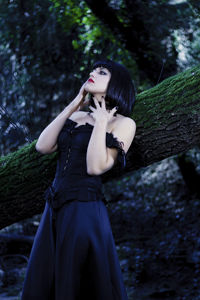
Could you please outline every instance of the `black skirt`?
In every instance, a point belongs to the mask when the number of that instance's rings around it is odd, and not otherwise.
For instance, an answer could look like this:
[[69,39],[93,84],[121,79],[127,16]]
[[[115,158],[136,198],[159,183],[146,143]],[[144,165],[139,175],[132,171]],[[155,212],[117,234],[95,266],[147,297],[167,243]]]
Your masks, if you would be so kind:
[[101,200],[83,202],[74,200],[66,203],[55,213],[47,200],[45,207],[34,241],[30,256],[22,293],[22,300],[91,300],[126,300],[128,299],[123,281],[122,275],[111,228],[105,203]]

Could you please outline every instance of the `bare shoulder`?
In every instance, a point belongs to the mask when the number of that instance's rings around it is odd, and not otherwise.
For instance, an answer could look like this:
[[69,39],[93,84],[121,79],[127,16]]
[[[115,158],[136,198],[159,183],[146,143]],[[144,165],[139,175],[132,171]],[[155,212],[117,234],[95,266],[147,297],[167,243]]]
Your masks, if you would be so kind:
[[114,128],[115,128],[114,131],[117,131],[115,130],[119,131],[121,127],[121,130],[129,129],[128,131],[134,130],[133,131],[137,130],[136,129],[136,123],[133,119],[128,117],[121,116],[117,118],[116,121]]

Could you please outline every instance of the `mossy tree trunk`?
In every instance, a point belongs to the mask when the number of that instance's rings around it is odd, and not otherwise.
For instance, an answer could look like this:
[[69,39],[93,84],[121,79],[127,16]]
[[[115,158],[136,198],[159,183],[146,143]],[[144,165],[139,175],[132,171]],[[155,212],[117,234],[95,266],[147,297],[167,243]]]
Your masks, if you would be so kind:
[[[135,138],[127,154],[127,164],[124,173],[143,167],[147,166],[170,156],[186,151],[196,145],[200,144],[200,66],[193,68],[165,80],[160,84],[138,95],[136,101],[132,118],[136,121],[137,129]],[[1,158],[0,163],[0,179],[1,183],[0,188],[0,229],[20,220],[30,217],[43,211],[45,201],[43,195],[44,191],[53,179],[56,168],[57,153],[46,155],[42,155],[35,150],[35,146],[36,140],[32,143],[24,147],[13,153]],[[101,176],[103,182],[118,176],[115,168]]]

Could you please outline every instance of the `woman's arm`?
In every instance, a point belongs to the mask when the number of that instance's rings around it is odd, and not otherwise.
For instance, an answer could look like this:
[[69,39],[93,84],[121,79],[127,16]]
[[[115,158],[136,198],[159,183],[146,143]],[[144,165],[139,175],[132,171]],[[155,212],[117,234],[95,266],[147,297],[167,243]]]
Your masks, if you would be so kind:
[[[118,152],[116,148],[111,148],[106,147],[106,136],[107,122],[102,122],[96,121],[91,135],[87,150],[87,154],[86,158],[87,162],[87,170],[88,174],[93,175],[100,175],[112,168],[114,164],[117,157]],[[136,129],[136,123],[130,118],[125,118],[120,121],[113,131],[113,135],[117,138],[117,140],[124,143],[124,150],[126,154],[131,145],[135,135]]]
[[82,104],[83,106],[83,100],[85,96],[84,85],[80,89],[79,93],[75,99],[71,102],[69,104],[49,125],[43,130],[39,137],[35,147],[37,151],[43,154],[47,154],[56,151],[57,147],[57,138],[67,118],[69,118]]
[[104,166],[106,161],[107,161],[106,138],[107,121],[103,122],[96,121],[94,125],[90,140],[88,144],[86,157],[87,169],[87,173],[91,175],[99,175],[99,172],[102,166]]

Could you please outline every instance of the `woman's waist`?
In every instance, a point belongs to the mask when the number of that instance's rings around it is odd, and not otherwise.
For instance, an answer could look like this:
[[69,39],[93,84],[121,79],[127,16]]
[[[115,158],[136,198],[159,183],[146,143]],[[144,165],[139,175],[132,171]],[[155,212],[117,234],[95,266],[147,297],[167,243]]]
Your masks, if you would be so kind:
[[67,176],[55,176],[54,181],[53,179],[52,185],[56,193],[59,190],[63,190],[63,189],[67,191],[68,190],[84,187],[88,187],[94,189],[98,190],[96,191],[101,190],[102,186],[102,181],[100,176],[83,176],[79,175],[79,176],[71,174]]
[[102,186],[103,185],[99,184],[94,185],[93,183],[83,182],[76,182],[78,183],[74,183],[68,184],[70,183],[63,184],[51,185],[51,187],[56,195],[62,195],[64,192],[64,195],[68,195],[71,193],[89,191],[101,194],[102,192]]
[[54,185],[49,186],[45,192],[44,196],[45,198],[50,204],[54,209],[59,209],[64,204],[68,202],[76,200],[81,202],[96,201],[102,200],[106,205],[107,201],[104,195],[100,186],[77,185],[73,187],[72,187],[63,187],[59,189],[55,190],[56,189],[52,186]]

